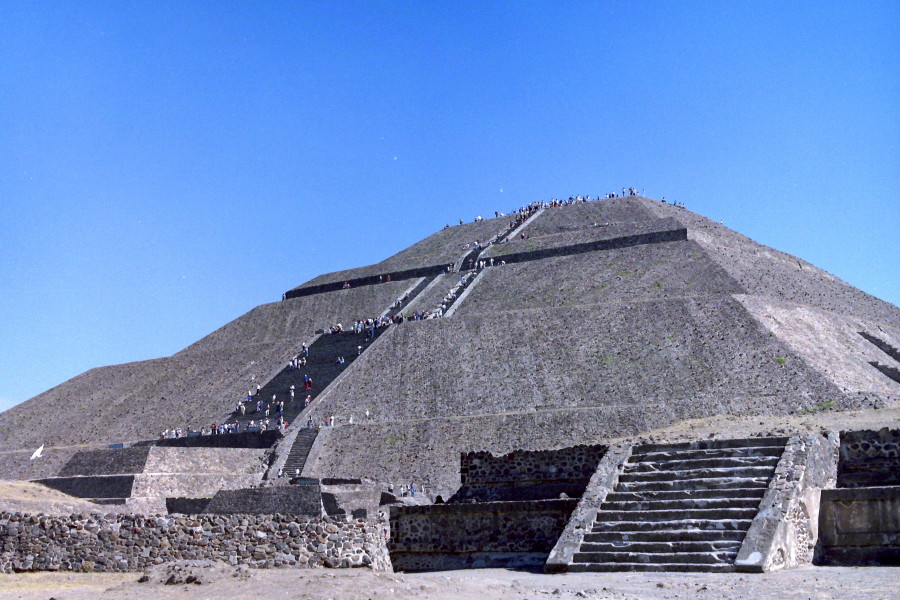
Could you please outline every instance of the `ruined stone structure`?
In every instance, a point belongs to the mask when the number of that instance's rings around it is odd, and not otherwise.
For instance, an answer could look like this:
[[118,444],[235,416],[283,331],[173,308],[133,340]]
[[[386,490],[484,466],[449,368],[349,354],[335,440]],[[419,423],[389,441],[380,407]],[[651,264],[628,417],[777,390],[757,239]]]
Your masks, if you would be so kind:
[[[237,490],[268,485],[278,472],[319,484],[325,514],[368,515],[398,500],[386,487],[415,483],[431,498],[451,499],[443,527],[463,526],[456,519],[514,519],[535,507],[500,505],[536,501],[554,515],[533,538],[528,563],[542,554],[550,571],[623,559],[635,565],[709,564],[721,569],[768,570],[809,562],[818,534],[818,492],[862,472],[851,463],[848,440],[836,475],[829,468],[835,438],[783,440],[757,455],[726,446],[631,446],[640,435],[690,419],[720,415],[792,415],[806,411],[867,409],[900,406],[900,310],[799,259],[763,246],[688,210],[644,198],[630,197],[532,209],[520,219],[502,217],[446,228],[377,264],[319,276],[284,293],[283,300],[258,307],[170,357],[93,369],[0,414],[0,478],[35,480],[101,502],[165,509],[207,510],[218,492],[220,501],[247,497]],[[652,513],[648,506],[695,512],[700,522],[721,509],[742,533],[725,539],[684,539],[681,550],[652,546],[676,541],[645,539],[613,557],[609,531],[643,531],[630,512]],[[250,432],[239,444],[233,434],[150,443],[163,429],[178,426],[197,431],[213,423],[258,421],[260,413],[236,414],[233,406],[259,384],[261,397],[285,399],[284,418],[292,425],[283,432]],[[734,494],[688,505],[676,494],[727,470],[736,481],[749,469]],[[354,320],[404,314],[406,318],[370,332],[348,332]],[[482,467],[495,459],[502,456],[507,479],[485,479]],[[524,551],[511,540],[498,540],[489,559]],[[397,509],[410,522],[432,519],[424,508]],[[306,345],[309,362],[299,370],[285,367]],[[895,510],[882,492],[867,492],[880,510]],[[303,375],[312,376],[311,405],[304,405]],[[409,319],[416,313],[443,314],[442,318]],[[43,443],[44,457],[29,461],[32,451]],[[682,552],[710,556],[647,557]],[[326,479],[359,483],[326,485]],[[292,384],[299,400],[289,401]]]

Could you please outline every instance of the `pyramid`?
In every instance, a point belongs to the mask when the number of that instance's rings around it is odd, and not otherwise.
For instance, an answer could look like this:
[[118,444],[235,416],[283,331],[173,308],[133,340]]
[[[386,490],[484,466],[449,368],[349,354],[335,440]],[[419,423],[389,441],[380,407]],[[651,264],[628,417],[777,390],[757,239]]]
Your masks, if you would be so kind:
[[[900,406],[900,310],[795,257],[761,245],[696,213],[647,198],[629,197],[542,208],[520,225],[505,216],[446,228],[379,263],[320,276],[286,292],[282,301],[260,306],[170,357],[93,369],[0,414],[0,478],[52,477],[72,454],[63,449],[153,438],[170,426],[198,428],[226,421],[249,387],[272,380],[301,348],[329,325],[385,314],[433,311],[455,287],[458,296],[441,318],[407,321],[389,328],[319,395],[291,429],[335,416],[339,426],[325,428],[303,473],[312,476],[422,482],[437,493],[450,493],[459,487],[459,453],[480,450],[503,454],[517,450],[546,450],[634,436],[687,420],[716,415],[788,415],[817,409],[850,410]],[[21,460],[22,451],[46,444],[48,459],[36,464]],[[469,271],[469,259],[485,262],[485,268]],[[405,294],[413,294],[401,308],[391,308]]]

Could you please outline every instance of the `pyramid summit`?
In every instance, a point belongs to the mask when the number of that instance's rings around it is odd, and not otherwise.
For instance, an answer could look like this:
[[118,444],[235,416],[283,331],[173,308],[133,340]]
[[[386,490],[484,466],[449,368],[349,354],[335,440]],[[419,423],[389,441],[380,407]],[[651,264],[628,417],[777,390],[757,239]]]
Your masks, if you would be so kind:
[[[900,345],[900,309],[863,292],[800,259],[762,245],[683,207],[634,196],[550,206],[541,204],[522,213],[448,227],[378,263],[319,276],[286,292],[282,301],[259,306],[170,357],[93,369],[0,414],[0,477],[33,479],[55,475],[77,446],[123,443],[157,438],[164,429],[202,430],[214,423],[261,421],[256,402],[286,401],[287,445],[301,428],[330,422],[303,471],[313,477],[368,477],[381,481],[414,480],[448,495],[460,485],[456,457],[467,451],[543,450],[633,436],[690,419],[715,415],[794,414],[822,407],[840,411],[899,405],[897,349]],[[341,342],[310,361],[320,361],[309,394],[296,385],[292,403],[289,386],[303,369],[285,369],[303,348]],[[357,320],[404,315],[403,323],[348,333]],[[46,443],[47,460],[30,461],[20,453]],[[254,394],[243,416],[236,413],[236,403],[248,397]],[[339,322],[345,331],[336,337],[321,333]],[[271,403],[269,419],[274,424],[277,404]],[[260,400],[254,393],[258,384],[266,392]]]

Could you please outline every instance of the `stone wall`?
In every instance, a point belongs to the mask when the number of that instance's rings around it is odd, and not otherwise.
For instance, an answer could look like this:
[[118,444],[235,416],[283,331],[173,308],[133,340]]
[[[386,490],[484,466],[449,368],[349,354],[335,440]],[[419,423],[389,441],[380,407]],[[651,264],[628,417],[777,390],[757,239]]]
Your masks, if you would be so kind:
[[820,565],[849,566],[877,565],[882,566],[900,566],[900,486],[878,487],[822,490],[818,540],[815,562]]
[[221,490],[215,494],[203,512],[213,514],[273,514],[277,513],[318,517],[323,515],[320,485],[315,484],[289,485],[262,488],[227,490]]
[[491,245],[480,255],[481,259],[495,258],[495,264],[500,260],[510,263],[522,262],[558,256],[568,256],[591,252],[602,251],[649,244],[687,240],[687,230],[673,219],[656,219],[642,224],[614,224],[585,228],[537,238],[530,237],[514,239],[504,243]]
[[838,476],[837,487],[862,487],[900,485],[900,429],[884,428],[878,431],[869,430],[845,432],[841,433],[840,459],[838,467]]
[[471,452],[462,455],[460,461],[460,478],[462,485],[449,502],[485,502],[550,499],[559,498],[562,493],[571,498],[579,498],[606,451],[606,446],[592,446],[581,445],[557,450],[535,451],[519,451],[496,457],[489,452]]
[[118,499],[123,502],[131,496],[135,478],[134,474],[124,475],[102,475],[79,477],[60,477],[34,480],[36,482],[71,496],[79,498],[100,500],[109,499]]
[[454,505],[445,504],[417,507],[391,507],[391,523],[390,556],[395,569],[405,571],[442,570],[466,568],[509,567],[535,567],[543,565],[578,502],[574,499],[524,502],[496,502]]
[[76,453],[63,467],[57,474],[61,477],[97,475],[107,475],[132,473],[138,473],[143,471],[150,449],[146,447],[133,447],[131,448],[87,450]]
[[346,522],[323,518],[312,518],[289,515],[200,515],[179,517],[127,515],[73,515],[62,517],[1,512],[0,517],[0,572],[53,570],[92,571],[139,571],[156,564],[183,559],[203,559],[218,560],[260,568],[283,567],[342,567],[365,566],[378,570],[391,570],[382,531],[373,523],[362,520]]

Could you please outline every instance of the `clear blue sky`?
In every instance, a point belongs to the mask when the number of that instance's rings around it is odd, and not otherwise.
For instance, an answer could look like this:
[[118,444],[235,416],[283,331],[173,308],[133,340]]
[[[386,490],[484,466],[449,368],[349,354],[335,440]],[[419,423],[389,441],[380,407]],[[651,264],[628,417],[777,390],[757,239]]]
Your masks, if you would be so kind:
[[876,296],[900,305],[900,2],[886,2],[84,2],[0,2],[0,409],[8,408],[91,367],[170,355],[246,311],[319,273],[375,262],[452,222],[554,196],[600,193],[630,185],[678,201],[763,243],[800,256]]

